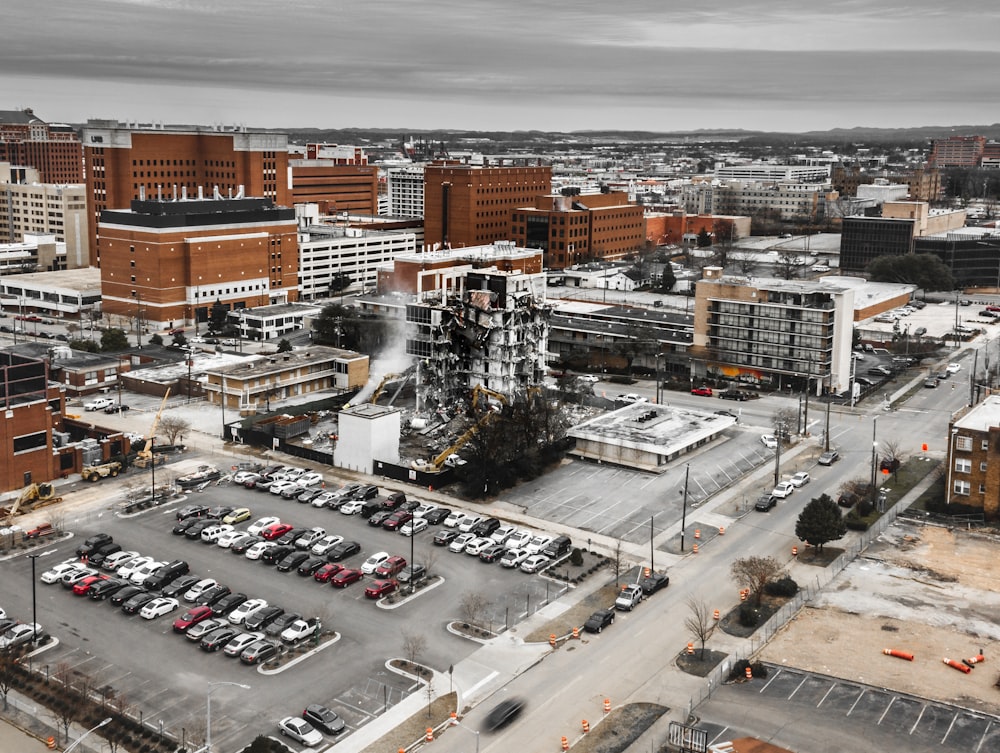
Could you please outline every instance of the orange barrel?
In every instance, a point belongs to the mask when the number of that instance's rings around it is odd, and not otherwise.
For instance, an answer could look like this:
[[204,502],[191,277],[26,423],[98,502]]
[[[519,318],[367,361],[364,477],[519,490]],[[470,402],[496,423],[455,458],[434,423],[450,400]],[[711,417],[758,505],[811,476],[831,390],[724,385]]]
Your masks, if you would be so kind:
[[603,707],[604,713],[609,713],[611,710],[611,702],[610,698],[605,698],[603,703]]
[[752,670],[750,666],[747,666],[745,670],[745,675],[746,679],[752,679],[753,675],[752,674]]
[[557,638],[555,634],[550,634],[549,639],[550,646],[555,647]]
[[894,649],[887,649],[889,648],[883,650],[883,654],[886,655],[910,661],[914,661],[914,655],[911,653]]
[[561,748],[564,752],[569,750],[569,745],[568,740],[566,736],[562,736],[561,739]]
[[588,733],[590,730],[590,726],[588,721],[586,720],[582,720],[581,725],[582,723],[582,729],[584,734]]
[[947,665],[968,675],[972,671],[971,667],[965,665],[958,661],[952,660],[947,658],[943,658],[942,662]]
[[687,645],[687,654],[689,655],[693,655],[694,651],[694,645],[692,642],[688,642]]
[[717,608],[713,613],[713,619],[717,621],[720,619],[720,612]]
[[426,730],[425,741],[429,742],[434,740],[433,730],[430,726]]

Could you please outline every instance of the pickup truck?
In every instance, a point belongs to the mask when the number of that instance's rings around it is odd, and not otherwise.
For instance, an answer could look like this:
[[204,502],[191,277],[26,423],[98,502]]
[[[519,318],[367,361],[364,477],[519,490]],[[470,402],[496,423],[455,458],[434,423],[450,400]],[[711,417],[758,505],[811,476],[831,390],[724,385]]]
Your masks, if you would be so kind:
[[641,587],[637,584],[631,584],[622,589],[615,601],[615,609],[622,611],[631,611],[641,600],[643,595]]
[[108,397],[100,397],[83,404],[86,411],[96,411],[111,406],[115,405],[115,399]]

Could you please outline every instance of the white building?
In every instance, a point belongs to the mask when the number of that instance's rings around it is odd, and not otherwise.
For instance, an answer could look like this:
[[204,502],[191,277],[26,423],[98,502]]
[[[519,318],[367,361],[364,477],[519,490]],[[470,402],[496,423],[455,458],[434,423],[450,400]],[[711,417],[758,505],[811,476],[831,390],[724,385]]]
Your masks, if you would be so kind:
[[422,167],[391,168],[387,174],[388,214],[396,216],[424,217],[424,172]]
[[755,163],[742,165],[719,166],[715,171],[715,177],[721,180],[728,180],[807,183],[812,182],[827,183],[830,179],[830,165],[788,165]]

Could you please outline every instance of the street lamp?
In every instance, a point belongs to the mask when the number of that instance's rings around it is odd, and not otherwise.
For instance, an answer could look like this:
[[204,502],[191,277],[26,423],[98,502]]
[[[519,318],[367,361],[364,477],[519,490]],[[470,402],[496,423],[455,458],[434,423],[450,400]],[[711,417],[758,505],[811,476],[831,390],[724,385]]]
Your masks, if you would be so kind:
[[79,738],[66,748],[64,749],[63,753],[69,753],[79,745],[85,738],[98,729],[108,724],[112,721],[111,717],[106,718],[96,725],[82,734]]
[[876,492],[876,484],[877,442],[876,438],[877,424],[877,420],[878,416],[873,416],[873,423],[872,455],[871,466],[871,498],[874,503]]
[[204,749],[204,753],[211,753],[211,695],[215,687],[226,685],[238,687],[247,690],[251,689],[251,686],[239,683],[222,681],[208,683],[207,698],[206,735],[206,739]]
[[38,637],[37,634],[38,627],[36,605],[36,582],[35,563],[40,554],[36,553],[27,555],[31,560],[31,574],[32,596],[32,618],[33,628],[32,645],[37,644]]
[[476,739],[476,753],[479,753],[480,747],[480,731],[469,728],[459,722],[456,712],[451,712],[450,725],[454,727],[457,726],[475,735]]

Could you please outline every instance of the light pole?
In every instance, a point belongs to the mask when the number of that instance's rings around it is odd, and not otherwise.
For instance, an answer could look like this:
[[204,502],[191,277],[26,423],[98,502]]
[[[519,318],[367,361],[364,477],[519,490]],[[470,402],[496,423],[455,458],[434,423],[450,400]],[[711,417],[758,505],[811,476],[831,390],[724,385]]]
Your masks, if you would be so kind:
[[85,732],[64,750],[63,753],[69,753],[79,745],[85,738],[98,729],[108,724],[113,720],[109,717],[103,720],[99,723]]
[[239,683],[222,681],[208,683],[207,697],[206,722],[206,737],[204,749],[204,753],[211,753],[211,695],[215,687],[226,685],[238,687],[247,690],[251,689],[251,686]]
[[877,427],[877,420],[878,416],[874,416],[873,419],[872,457],[871,462],[871,498],[874,503],[876,492],[876,483],[877,443],[876,435]]
[[35,563],[40,554],[36,553],[27,555],[31,560],[32,601],[32,620],[33,626],[32,645],[37,644],[38,637],[37,632],[38,627],[36,605],[36,580]]
[[476,753],[479,753],[480,749],[480,732],[465,726],[458,721],[457,714],[456,712],[452,712],[450,722],[451,726],[455,726],[460,727],[466,731],[475,735],[476,739]]
[[682,525],[680,533],[680,546],[681,552],[684,552],[684,542],[686,522],[686,510],[688,494],[688,487],[690,464],[686,464],[684,488],[683,489],[682,514]]

